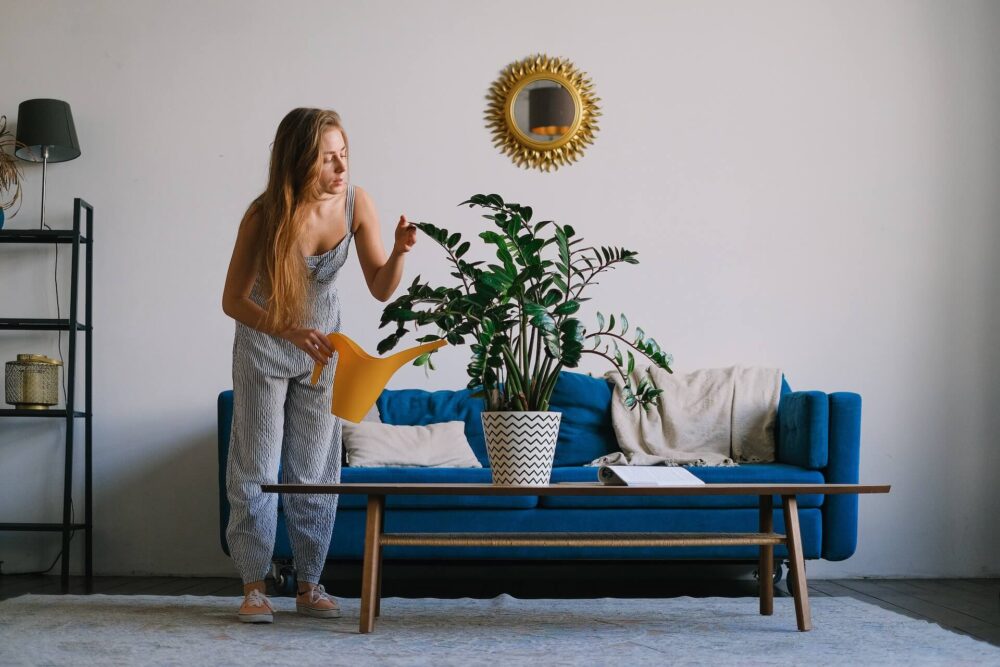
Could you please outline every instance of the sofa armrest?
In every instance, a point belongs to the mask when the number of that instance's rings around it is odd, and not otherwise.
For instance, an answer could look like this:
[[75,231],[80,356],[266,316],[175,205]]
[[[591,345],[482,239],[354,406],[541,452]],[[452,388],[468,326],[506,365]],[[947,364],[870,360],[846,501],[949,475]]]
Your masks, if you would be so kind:
[[[823,474],[827,483],[858,483],[860,462],[861,396],[855,393],[842,392],[829,394],[829,458]],[[822,558],[833,561],[846,559],[853,554],[857,545],[858,495],[830,495],[825,498],[823,508],[823,543]]]
[[778,432],[776,458],[780,462],[816,470],[822,469],[828,465],[829,445],[830,402],[826,393],[815,391],[798,391],[783,394],[780,399],[777,416]]
[[226,469],[230,439],[233,409],[233,390],[228,390],[220,393],[217,402],[217,412],[218,460],[220,537],[222,548],[226,555],[230,555],[226,537],[226,532],[229,516],[229,506],[226,487]]

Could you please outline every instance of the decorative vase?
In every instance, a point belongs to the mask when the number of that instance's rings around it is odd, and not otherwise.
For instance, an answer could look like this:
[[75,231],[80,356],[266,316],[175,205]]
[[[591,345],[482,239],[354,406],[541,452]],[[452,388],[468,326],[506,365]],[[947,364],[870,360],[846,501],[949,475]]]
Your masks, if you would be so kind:
[[491,469],[493,483],[497,485],[530,486],[549,485],[561,418],[561,412],[525,411],[493,412],[484,411],[481,415]]
[[15,361],[10,361],[5,364],[5,402],[21,410],[45,410],[59,402],[59,367],[63,365],[62,361],[39,354],[18,354]]

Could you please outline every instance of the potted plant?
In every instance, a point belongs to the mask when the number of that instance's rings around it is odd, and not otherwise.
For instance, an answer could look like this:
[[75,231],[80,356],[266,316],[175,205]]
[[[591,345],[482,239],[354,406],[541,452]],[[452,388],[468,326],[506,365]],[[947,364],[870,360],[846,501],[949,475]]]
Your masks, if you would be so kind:
[[[435,324],[442,333],[420,336],[419,343],[443,339],[456,346],[469,341],[472,357],[468,365],[469,387],[486,402],[482,418],[494,483],[523,485],[549,483],[561,413],[549,411],[550,399],[562,368],[576,368],[583,354],[594,354],[611,362],[624,380],[623,401],[629,409],[654,403],[661,392],[646,376],[633,387],[634,350],[670,373],[672,358],[638,327],[628,339],[629,323],[625,315],[605,317],[598,311],[596,330],[590,331],[575,317],[585,299],[582,294],[599,274],[622,263],[637,264],[637,253],[623,248],[586,246],[572,227],[547,220],[531,225],[532,209],[492,195],[475,195],[461,204],[486,209],[493,228],[479,233],[479,238],[495,252],[497,263],[465,260],[472,244],[460,235],[422,221],[414,224],[445,250],[457,285],[431,287],[417,276],[406,292],[384,308],[380,328],[395,322],[396,330],[377,344],[380,355],[394,347],[413,328]],[[415,359],[414,364],[432,367],[430,352]]]
[[[19,204],[22,192],[21,187],[22,174],[12,151],[19,146],[14,136],[7,128],[6,116],[0,116],[0,229],[4,228],[5,210]],[[14,217],[16,210],[10,217]]]

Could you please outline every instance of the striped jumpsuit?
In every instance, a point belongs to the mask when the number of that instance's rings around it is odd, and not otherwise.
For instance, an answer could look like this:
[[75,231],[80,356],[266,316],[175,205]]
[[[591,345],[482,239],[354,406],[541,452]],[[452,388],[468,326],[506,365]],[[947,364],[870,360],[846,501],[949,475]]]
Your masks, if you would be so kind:
[[[234,408],[226,477],[230,514],[226,535],[231,554],[244,583],[263,580],[270,569],[276,533],[278,494],[261,492],[260,485],[277,481],[280,462],[282,483],[339,483],[342,432],[340,419],[330,413],[331,387],[337,356],[332,357],[316,386],[310,384],[313,359],[291,343],[237,322],[233,350]],[[318,584],[331,540],[337,504],[336,495],[285,494],[281,497],[299,581]],[[311,278],[307,326],[326,333],[341,330],[340,302],[335,281],[348,256],[353,232],[354,187],[349,185],[346,200],[347,235],[327,254],[305,257]],[[264,307],[259,277],[249,298]]]

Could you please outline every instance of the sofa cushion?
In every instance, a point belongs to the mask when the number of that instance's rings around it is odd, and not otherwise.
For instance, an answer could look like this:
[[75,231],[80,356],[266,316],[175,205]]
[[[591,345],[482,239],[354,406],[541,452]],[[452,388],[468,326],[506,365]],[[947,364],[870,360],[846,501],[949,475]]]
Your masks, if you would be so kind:
[[[539,506],[545,508],[681,508],[690,509],[713,508],[741,508],[758,507],[758,497],[743,495],[725,496],[543,496],[539,498]],[[821,472],[790,465],[777,463],[766,463],[719,467],[699,466],[686,467],[689,471],[707,483],[825,483]],[[552,483],[597,481],[597,467],[553,468]],[[814,494],[798,496],[799,508],[819,508],[823,501],[823,495]],[[773,499],[776,507],[780,506],[780,496]]]
[[585,465],[602,456],[618,451],[619,447],[612,427],[611,412],[612,391],[609,382],[603,378],[595,378],[584,374],[562,371],[557,380],[550,402],[550,410],[562,412],[554,463],[556,467]]
[[[491,483],[491,471],[487,468],[424,468],[402,467],[354,468],[344,467],[341,473],[341,483],[392,483],[397,482],[420,483]],[[414,495],[389,495],[386,500],[386,508],[429,509],[473,509],[480,508],[503,509],[528,509],[537,507],[538,500],[536,496],[508,496]],[[365,508],[367,496],[356,494],[345,494],[340,496],[339,505],[343,508]]]

